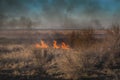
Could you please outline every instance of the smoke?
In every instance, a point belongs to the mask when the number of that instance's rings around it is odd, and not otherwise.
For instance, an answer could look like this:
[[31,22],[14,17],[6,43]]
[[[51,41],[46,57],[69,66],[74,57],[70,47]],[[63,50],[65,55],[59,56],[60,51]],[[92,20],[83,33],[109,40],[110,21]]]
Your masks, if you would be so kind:
[[[120,0],[0,0],[0,13],[2,17],[0,17],[0,27],[3,26],[8,25],[13,21],[9,21],[12,20],[17,24],[14,26],[18,26],[21,25],[22,24],[20,20],[22,16],[23,17],[27,17],[25,19],[27,18],[27,24],[31,24],[34,29],[36,27],[34,26],[39,26],[39,28],[48,28],[48,27],[52,29],[57,27],[60,28],[80,28],[84,26],[81,26],[83,21],[86,21],[86,23],[87,25],[87,21],[90,22],[92,22],[96,24],[97,26],[98,24],[101,25],[102,23],[103,19],[104,20],[108,20],[106,18],[115,20],[114,19],[117,18],[116,20],[118,20],[120,11],[119,7],[120,3]],[[97,22],[95,21],[93,20],[97,20]],[[25,24],[24,28],[26,26]],[[115,18],[113,17],[116,16]],[[3,27],[6,28],[8,27]],[[14,27],[9,27],[12,28]],[[22,28],[24,27],[19,27]],[[19,25],[17,25],[18,23]],[[7,24],[4,24],[5,23]]]

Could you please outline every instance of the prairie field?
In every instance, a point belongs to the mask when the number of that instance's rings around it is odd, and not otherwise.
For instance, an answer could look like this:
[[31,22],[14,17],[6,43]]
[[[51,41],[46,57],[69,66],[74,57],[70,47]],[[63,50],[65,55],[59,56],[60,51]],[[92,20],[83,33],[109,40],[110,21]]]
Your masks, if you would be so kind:
[[[1,31],[0,34],[0,79],[3,80],[120,80],[120,28],[116,27],[114,27],[108,30],[99,30],[99,31],[91,29],[85,30],[72,30],[50,31],[52,30],[44,31],[14,31]],[[46,47],[40,47],[43,45],[39,42],[42,40],[45,42],[42,42],[48,46]],[[61,43],[63,43],[64,41],[64,46],[67,46],[67,48],[63,48]],[[55,45],[59,47],[54,47],[53,41],[56,40]],[[38,48],[35,44],[39,44]]]

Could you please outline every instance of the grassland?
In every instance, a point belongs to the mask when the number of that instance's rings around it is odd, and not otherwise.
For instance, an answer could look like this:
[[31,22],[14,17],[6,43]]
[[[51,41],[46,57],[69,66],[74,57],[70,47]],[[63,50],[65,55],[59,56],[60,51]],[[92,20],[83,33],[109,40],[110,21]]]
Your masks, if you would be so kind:
[[119,80],[120,78],[120,33],[119,28],[115,26],[116,27],[109,29],[111,30],[106,30],[106,34],[108,35],[101,39],[94,38],[94,33],[93,29],[80,32],[72,31],[71,33],[67,34],[62,34],[62,39],[58,39],[56,37],[62,33],[60,31],[60,34],[55,33],[50,36],[55,37],[53,38],[49,37],[45,39],[49,43],[47,44],[51,44],[53,39],[57,39],[58,43],[62,41],[64,41],[71,46],[69,50],[59,49],[55,49],[52,47],[45,49],[36,49],[35,47],[35,43],[40,41],[38,40],[40,39],[33,38],[31,34],[29,35],[29,39],[27,35],[27,40],[23,39],[22,39],[21,35],[18,39],[16,38],[8,38],[5,33],[6,38],[3,38],[3,35],[0,41],[0,79],[3,80]]

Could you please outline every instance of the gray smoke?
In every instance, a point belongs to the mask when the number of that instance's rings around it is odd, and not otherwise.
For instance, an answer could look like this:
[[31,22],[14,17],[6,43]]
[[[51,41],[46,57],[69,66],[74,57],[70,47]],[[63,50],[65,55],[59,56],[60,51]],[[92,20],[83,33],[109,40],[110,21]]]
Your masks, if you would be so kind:
[[[105,19],[105,18],[107,10],[109,10],[114,14],[111,16],[115,16],[117,17],[113,17],[113,20],[119,21],[119,14],[120,9],[118,4],[120,4],[120,0],[111,0],[116,7],[115,11],[113,13],[111,10],[112,7],[103,7],[102,3],[98,0],[0,0],[0,28],[3,29],[12,28],[10,29],[15,28],[20,29],[18,28],[27,29],[32,29],[36,28],[36,26],[40,28],[52,28],[50,29],[57,28],[63,28],[61,29],[68,28],[82,28],[86,27],[83,25],[85,24],[86,25],[90,23],[92,23],[91,25],[102,26],[102,22],[99,16],[103,16],[104,21]],[[81,17],[86,17],[86,18],[82,20]],[[73,16],[77,16],[77,20],[75,17]],[[108,1],[110,0],[105,0]],[[84,24],[82,23],[84,22]],[[101,0],[102,1],[104,0]]]

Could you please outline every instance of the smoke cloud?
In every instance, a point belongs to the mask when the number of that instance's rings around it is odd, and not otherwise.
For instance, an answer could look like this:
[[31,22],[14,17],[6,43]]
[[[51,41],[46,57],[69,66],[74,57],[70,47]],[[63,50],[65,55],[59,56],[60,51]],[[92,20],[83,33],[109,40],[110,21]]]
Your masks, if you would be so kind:
[[95,24],[96,26],[94,27],[108,27],[112,21],[116,21],[119,22],[120,17],[119,12],[120,14],[120,1],[118,0],[0,0],[0,29],[40,29],[76,29],[87,28],[89,24],[90,27]]

